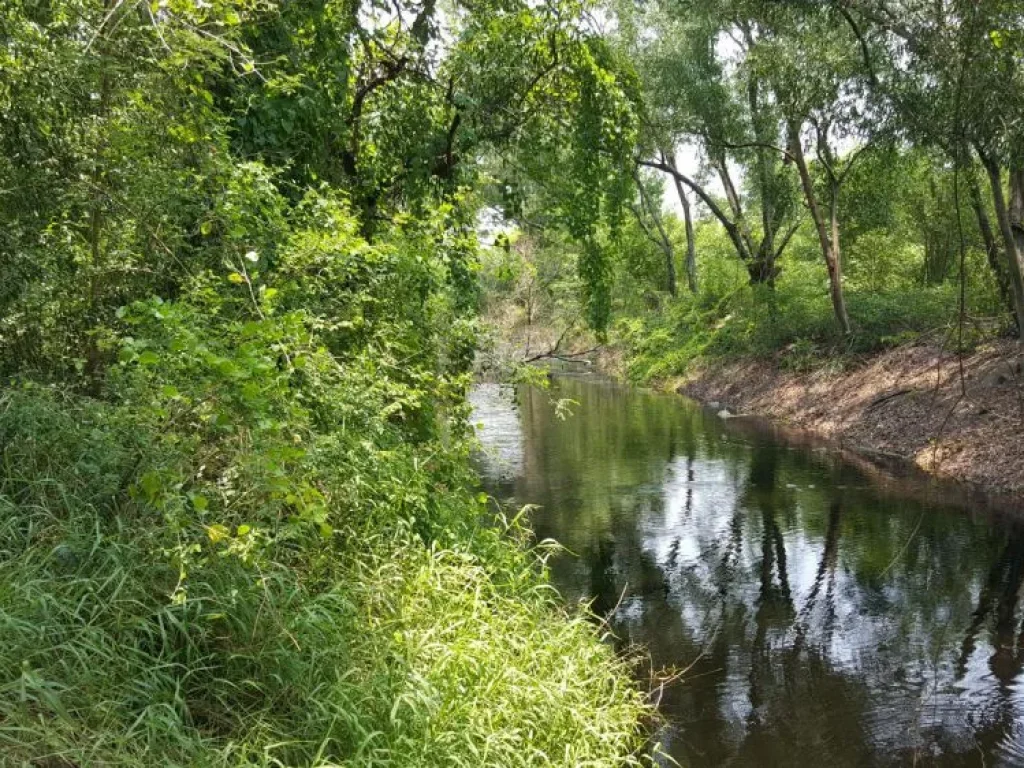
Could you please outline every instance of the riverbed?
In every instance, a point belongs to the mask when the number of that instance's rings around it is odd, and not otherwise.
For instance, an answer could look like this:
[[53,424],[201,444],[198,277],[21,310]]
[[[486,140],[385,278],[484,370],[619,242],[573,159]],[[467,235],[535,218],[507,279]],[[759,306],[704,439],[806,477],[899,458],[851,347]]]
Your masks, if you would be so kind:
[[785,436],[749,418],[724,418],[683,398],[624,387],[595,376],[556,376],[549,390],[481,384],[471,394],[481,447],[478,463],[487,491],[510,506],[537,505],[528,517],[538,540],[555,539],[565,548],[549,561],[552,580],[568,603],[586,602],[607,621],[619,644],[645,653],[655,670],[679,670],[681,679],[657,692],[662,723],[654,739],[685,768],[720,766],[1024,766],[1024,633],[1019,601],[1024,587],[1024,530],[1019,516],[992,509],[945,486],[880,472],[822,445]]

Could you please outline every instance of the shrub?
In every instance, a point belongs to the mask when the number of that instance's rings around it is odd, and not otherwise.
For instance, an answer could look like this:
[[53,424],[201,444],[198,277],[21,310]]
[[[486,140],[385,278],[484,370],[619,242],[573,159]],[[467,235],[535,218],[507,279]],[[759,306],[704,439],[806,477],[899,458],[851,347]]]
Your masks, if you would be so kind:
[[[5,396],[0,418],[5,470],[0,488],[0,743],[9,762],[116,766],[183,765],[519,766],[631,765],[643,740],[638,725],[647,710],[637,690],[627,683],[628,670],[583,615],[568,617],[543,579],[537,559],[490,527],[482,527],[480,503],[464,485],[435,500],[461,519],[463,544],[424,546],[416,515],[429,515],[428,497],[440,478],[412,453],[376,454],[377,469],[359,458],[360,444],[335,442],[319,459],[333,466],[333,482],[353,488],[347,514],[391,504],[390,525],[381,520],[384,510],[329,537],[256,536],[257,527],[205,525],[205,539],[191,535],[191,525],[153,525],[157,509],[123,489],[149,472],[136,459],[165,453],[165,440],[139,426],[130,412],[73,400],[63,403],[58,392],[30,389]],[[245,520],[259,508],[240,498]],[[50,451],[50,442],[60,431],[60,451]],[[197,521],[209,510],[191,509]]]
[[[627,352],[627,375],[635,381],[649,382],[681,374],[698,358],[741,356],[778,357],[782,364],[806,371],[825,358],[869,353],[908,342],[934,331],[944,335],[956,325],[959,311],[959,287],[953,280],[929,286],[895,284],[884,291],[865,286],[856,280],[847,286],[846,301],[854,332],[846,338],[840,334],[833,313],[824,269],[817,259],[795,257],[802,250],[796,247],[794,256],[787,259],[774,291],[764,285],[750,286],[740,274],[718,264],[719,259],[736,256],[712,251],[709,264],[701,264],[707,277],[697,295],[682,294],[662,310],[617,318],[613,326],[615,339]],[[968,283],[967,310],[969,318],[1000,311],[993,281],[989,278]],[[980,328],[993,325],[967,320],[968,341],[976,338]],[[987,275],[983,265],[975,264],[969,273]]]
[[343,206],[322,200],[272,257],[253,252],[234,268],[197,274],[177,300],[141,299],[121,309],[109,351],[119,361],[106,371],[101,400],[58,386],[15,382],[0,395],[0,753],[15,764],[142,766],[327,766],[609,766],[636,763],[646,708],[625,667],[583,615],[571,617],[559,608],[536,557],[488,523],[486,500],[476,494],[465,423],[466,349],[473,327],[445,290],[444,252],[420,225],[382,235],[372,247],[357,235]]

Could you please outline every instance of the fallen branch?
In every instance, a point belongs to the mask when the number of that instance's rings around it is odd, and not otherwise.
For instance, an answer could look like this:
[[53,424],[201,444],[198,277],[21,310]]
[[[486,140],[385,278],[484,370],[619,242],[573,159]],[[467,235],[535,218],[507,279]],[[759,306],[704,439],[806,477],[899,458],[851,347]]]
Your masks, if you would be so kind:
[[559,353],[555,348],[547,352],[532,356],[523,360],[524,364],[538,361],[544,359],[555,359],[567,362],[585,362],[590,365],[590,360],[582,360],[580,359],[601,349],[603,345],[599,345],[592,348],[578,352],[572,353]]
[[905,388],[883,395],[873,400],[865,409],[866,411],[871,410],[876,407],[887,401],[903,395],[911,393],[914,390]]

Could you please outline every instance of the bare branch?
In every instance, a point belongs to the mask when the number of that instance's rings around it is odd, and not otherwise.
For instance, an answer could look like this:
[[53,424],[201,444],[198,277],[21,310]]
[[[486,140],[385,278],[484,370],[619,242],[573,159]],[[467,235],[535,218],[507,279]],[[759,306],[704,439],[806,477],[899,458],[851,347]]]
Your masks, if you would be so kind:
[[721,148],[734,150],[755,148],[768,149],[776,152],[791,160],[795,160],[792,154],[784,148],[769,143],[759,142],[758,141],[750,142],[734,143],[722,141],[716,141],[706,138],[707,143]]
[[545,352],[522,360],[524,364],[538,361],[544,359],[557,359],[566,362],[581,362],[581,358],[598,351],[602,349],[604,345],[598,345],[589,349],[578,352],[561,354],[554,351]]

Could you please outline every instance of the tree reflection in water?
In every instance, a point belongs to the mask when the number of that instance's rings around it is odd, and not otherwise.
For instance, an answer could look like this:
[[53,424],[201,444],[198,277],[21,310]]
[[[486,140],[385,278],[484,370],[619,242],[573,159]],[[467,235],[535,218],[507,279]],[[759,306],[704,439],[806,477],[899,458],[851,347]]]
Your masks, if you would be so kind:
[[[598,380],[558,377],[553,391],[520,390],[517,422],[509,419],[510,400],[492,387],[473,393],[483,443],[498,445],[515,470],[500,472],[486,455],[481,459],[488,488],[497,497],[542,505],[532,516],[537,537],[558,539],[568,550],[551,561],[552,579],[570,601],[589,600],[599,614],[614,612],[610,621],[621,642],[642,645],[657,667],[689,667],[683,681],[666,689],[661,704],[666,724],[659,735],[671,754],[685,766],[1021,765],[1024,748],[1019,683],[1024,665],[1024,632],[1018,607],[1024,579],[1024,528],[928,500],[898,481],[881,487],[862,471],[813,446],[790,445],[743,418],[725,422],[677,398],[623,389]],[[552,398],[569,397],[581,403],[568,421],[555,418]],[[510,443],[520,451],[509,461]]]

